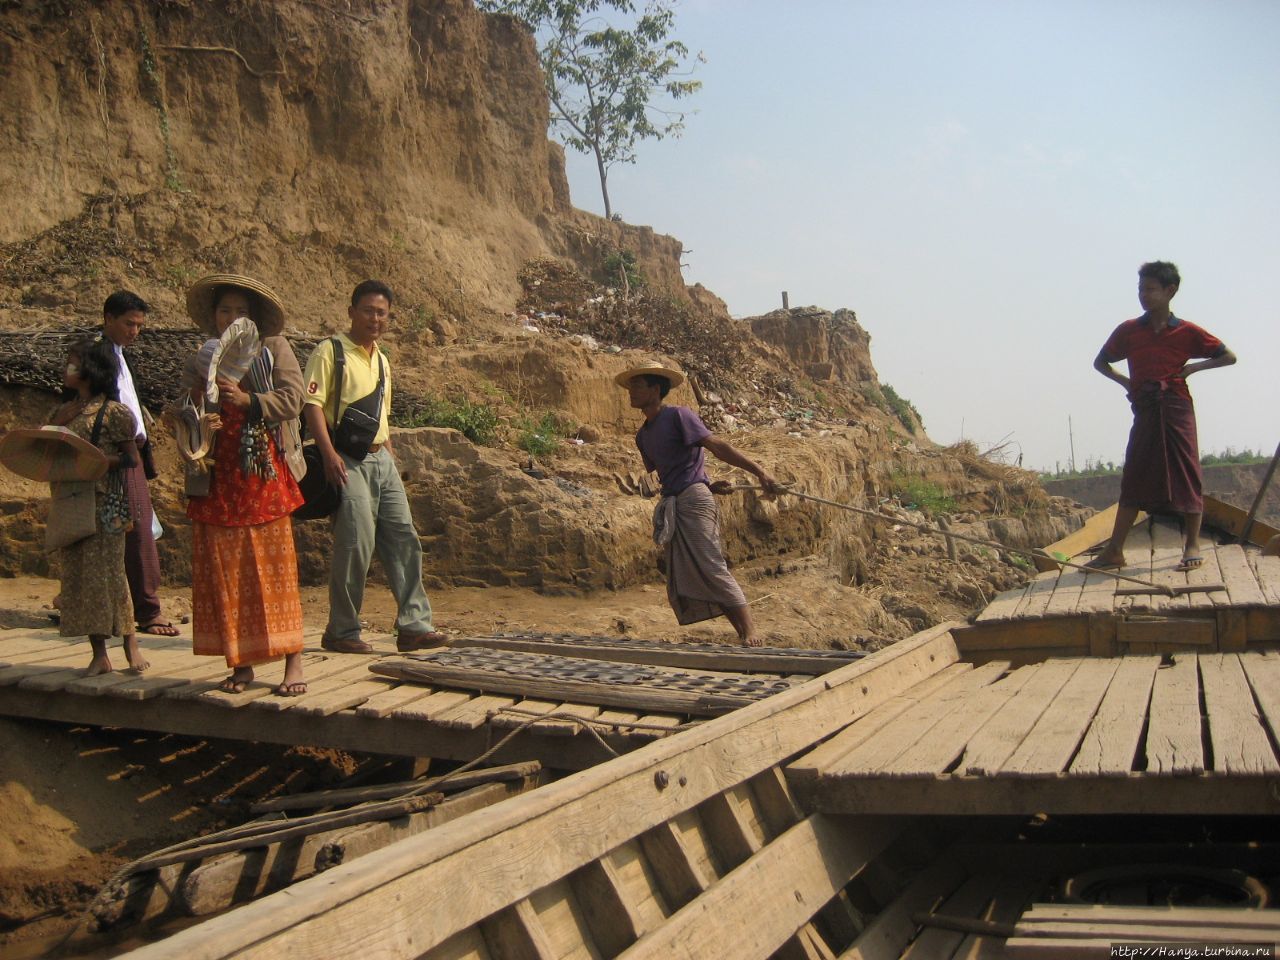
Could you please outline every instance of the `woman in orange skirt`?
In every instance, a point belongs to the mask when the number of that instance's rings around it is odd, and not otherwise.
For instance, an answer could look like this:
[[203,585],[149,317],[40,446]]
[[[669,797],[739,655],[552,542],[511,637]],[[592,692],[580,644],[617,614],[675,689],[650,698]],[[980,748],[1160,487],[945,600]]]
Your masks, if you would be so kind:
[[[198,655],[222,655],[233,672],[218,686],[224,693],[241,693],[254,678],[254,666],[284,657],[286,673],[274,692],[281,696],[299,696],[307,691],[302,668],[303,627],[291,514],[303,501],[296,481],[305,473],[297,418],[304,402],[301,368],[283,332],[284,314],[281,302],[269,288],[247,277],[214,274],[197,281],[187,293],[188,313],[202,331],[221,340],[210,356],[207,350],[189,362],[185,380],[193,398],[201,397],[217,410],[220,420],[212,455],[212,477],[202,485],[208,492],[189,498],[187,513],[193,524],[192,584],[194,652]],[[212,367],[200,371],[197,359],[202,357]]]

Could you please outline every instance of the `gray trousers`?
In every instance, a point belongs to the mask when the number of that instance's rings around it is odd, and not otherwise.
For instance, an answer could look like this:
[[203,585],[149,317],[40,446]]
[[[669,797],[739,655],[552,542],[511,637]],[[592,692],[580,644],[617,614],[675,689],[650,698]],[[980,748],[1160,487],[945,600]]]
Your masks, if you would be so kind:
[[432,611],[422,583],[422,546],[414,525],[404,487],[389,450],[383,449],[359,462],[341,453],[349,475],[342,494],[342,504],[331,520],[334,543],[329,589],[330,612],[326,633],[333,639],[358,639],[361,631],[359,615],[369,566],[375,549],[399,608],[395,625],[398,632],[418,633],[432,631]]

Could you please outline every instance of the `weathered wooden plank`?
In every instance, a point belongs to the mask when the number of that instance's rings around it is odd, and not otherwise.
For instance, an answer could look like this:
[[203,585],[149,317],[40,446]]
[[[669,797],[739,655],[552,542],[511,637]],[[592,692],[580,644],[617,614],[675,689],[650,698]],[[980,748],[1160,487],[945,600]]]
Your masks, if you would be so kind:
[[579,717],[585,720],[593,719],[601,714],[601,707],[591,704],[563,703],[556,706],[553,712],[560,716],[537,722],[531,728],[541,733],[554,736],[573,736],[583,732],[583,725],[562,717]]
[[158,675],[152,670],[125,683],[107,688],[103,692],[106,696],[136,701],[149,700],[161,697],[169,690],[194,683],[203,683],[213,678],[219,678],[227,674],[228,669],[223,661],[210,658],[193,658],[188,664],[166,670],[165,675]]
[[949,771],[962,755],[969,740],[997,712],[1008,702],[1039,669],[1039,665],[1022,667],[966,697],[929,736],[918,741],[892,761],[880,768],[879,775],[901,777],[930,777]]
[[[396,957],[422,953],[444,940],[723,790],[758,774],[952,662],[958,657],[947,624],[886,648],[815,683],[794,688],[587,771],[498,806],[484,817],[467,817],[449,830],[429,832],[300,884],[290,895],[277,894],[138,950],[137,960],[167,956],[190,960],[239,954],[241,958],[316,954]],[[658,787],[657,772],[666,773],[666,788]]]
[[511,729],[528,723],[533,719],[532,714],[547,714],[555,711],[561,706],[561,702],[557,701],[529,698],[516,700],[511,710],[498,713],[491,721],[494,727],[500,729]]
[[876,736],[866,739],[847,753],[829,763],[824,772],[824,776],[876,776],[879,770],[915,744],[931,736],[935,728],[945,728],[950,716],[969,698],[1004,675],[1008,666],[1007,662],[994,661],[964,674],[909,708]]
[[[1152,577],[1153,527],[1155,519],[1150,517],[1147,522],[1134,525],[1126,542],[1125,553],[1125,566],[1120,572],[1132,577],[1148,580]],[[1151,596],[1130,596],[1116,595],[1114,609],[1118,611],[1140,611],[1153,609]],[[1117,583],[1117,590],[1123,585]]]
[[[326,657],[318,662],[308,663],[304,660],[304,674],[308,687],[308,693],[298,697],[273,696],[268,698],[259,698],[251,703],[252,708],[278,712],[294,709],[307,704],[313,697],[322,697],[334,691],[350,687],[357,683],[370,679],[367,658],[354,655],[337,657]],[[279,663],[281,674],[279,682],[283,681],[283,661]]]
[[[1204,508],[1203,521],[1205,525],[1216,528],[1238,540],[1247,519],[1247,511],[1206,494],[1204,498]],[[1250,529],[1249,542],[1260,547],[1265,545],[1270,538],[1280,533],[1276,528],[1269,525],[1256,518]]]
[[1115,605],[1116,590],[1120,582],[1101,572],[1094,572],[1087,575],[1077,602],[1077,612],[1084,614],[1111,613]]
[[[1014,876],[1002,875],[998,880],[989,906],[980,918],[996,924],[1013,924],[1022,913],[1029,901],[1037,895],[1036,886],[1038,878],[1031,876]],[[952,960],[1004,960],[1004,938],[984,935],[969,935],[953,955]],[[998,859],[992,862],[1004,866]]]
[[1193,618],[1167,618],[1156,615],[1134,615],[1118,621],[1116,625],[1116,641],[1127,649],[1135,649],[1135,644],[1151,644],[1165,648],[1175,645],[1194,645],[1212,648],[1216,642],[1217,634],[1216,620],[1201,617]]
[[1178,774],[1198,773],[1204,771],[1197,658],[1193,655],[1180,654],[1172,658],[1172,664],[1161,666],[1156,672],[1152,691],[1145,751],[1146,769],[1152,772]]
[[463,931],[424,954],[420,960],[493,960],[478,928],[472,927]]
[[1231,605],[1236,607],[1267,604],[1266,597],[1245,554],[1243,547],[1237,544],[1220,545],[1216,551],[1219,564]]
[[637,937],[662,924],[675,908],[666,901],[659,877],[642,850],[638,840],[632,840],[620,845],[607,853],[600,861],[608,863],[619,885],[619,896],[625,900],[632,923],[637,931]]
[[440,690],[422,699],[412,701],[392,711],[391,716],[403,719],[422,721],[434,721],[437,717],[454,709],[472,699],[472,693],[458,690]]
[[858,721],[853,723],[788,766],[785,777],[791,782],[809,780],[824,775],[829,768],[850,752],[865,743],[885,729],[908,709],[973,669],[969,663],[955,663],[897,696],[892,698]]
[[1019,587],[999,594],[976,617],[975,622],[982,623],[1011,619],[1035,581],[1033,579]]
[[[750,929],[752,953],[765,958],[795,934],[810,918],[817,906],[828,901],[875,857],[879,855],[904,826],[899,819],[842,821],[817,814],[795,826],[678,912],[620,956],[618,960],[719,960],[739,960],[743,943],[732,932]],[[721,936],[708,935],[707,923],[724,932]],[[779,884],[792,895],[780,897],[775,894]]]
[[697,809],[718,861],[726,872],[745,862],[763,847],[765,842],[762,829],[748,808],[743,810],[744,801],[740,795],[740,787],[719,793],[703,802]]
[[1134,768],[1145,723],[1155,673],[1160,661],[1158,656],[1122,658],[1093,719],[1083,737],[1078,751],[1070,766],[1070,774],[1081,776],[1127,776]]
[[1023,776],[1042,776],[1060,773],[1067,768],[1100,704],[1119,664],[1117,659],[1085,659],[1057,693],[1022,742],[1000,769],[1000,775]]
[[925,781],[899,778],[829,778],[798,791],[807,808],[829,813],[865,813],[942,816],[1028,816],[1040,813],[1062,815],[1110,815],[1121,809],[1128,815],[1202,816],[1207,808],[1221,816],[1244,815],[1275,816],[1280,806],[1272,790],[1270,777],[1239,777],[1209,774],[1177,776],[1140,773],[1128,777],[1088,778],[1063,777],[1045,778],[947,776]]
[[570,884],[581,908],[593,942],[603,956],[612,957],[620,953],[657,925],[653,919],[632,906],[622,880],[609,857],[604,857],[587,864],[570,876]]
[[627,732],[628,737],[639,740],[649,740],[665,738],[671,734],[665,731],[673,732],[690,720],[685,716],[667,714],[642,714],[638,720],[639,726]]
[[303,698],[299,698],[293,709],[303,714],[320,717],[327,716],[362,705],[371,698],[387,692],[395,687],[394,683],[383,679],[371,677],[354,682],[349,682],[325,691],[316,691]]
[[436,688],[411,684],[393,684],[382,693],[374,695],[356,708],[355,712],[359,717],[380,718],[390,715],[396,710],[418,700],[423,699],[437,692]]
[[1280,911],[1271,909],[1232,907],[1152,906],[1036,903],[1022,915],[1021,922],[1029,925],[1042,923],[1061,924],[1135,924],[1143,926],[1179,927],[1211,927],[1219,929],[1268,930],[1280,932]]
[[445,729],[460,730],[472,730],[484,726],[496,712],[514,704],[513,698],[493,695],[480,694],[455,707],[436,716],[433,721]]
[[1010,618],[1020,620],[1037,618],[1041,616],[1049,603],[1056,588],[1060,572],[1052,572],[1038,575],[1032,582]]
[[[1274,556],[1265,556],[1257,552],[1249,551],[1246,555],[1262,591],[1266,604],[1280,606],[1280,557]],[[4,658],[3,650],[0,650],[0,659]]]
[[[1152,528],[1152,548],[1151,581],[1161,586],[1176,587],[1185,587],[1188,583],[1186,572],[1176,570],[1183,556],[1183,538],[1180,532],[1166,522],[1156,522]],[[1159,612],[1189,610],[1191,606],[1189,598],[1185,595],[1170,597],[1155,595],[1151,598],[1153,609]]]
[[684,840],[684,833],[669,821],[648,830],[638,838],[640,846],[658,881],[663,898],[675,910],[691,902],[707,889],[716,878],[715,872],[696,861]]
[[1191,593],[1187,595],[1192,609],[1214,609],[1229,605],[1231,599],[1225,589],[1225,580],[1218,559],[1218,546],[1210,540],[1202,538],[1201,554],[1203,559],[1201,567],[1187,572],[1185,576],[1189,586],[1203,586],[1213,584],[1221,584],[1224,588],[1211,591]]
[[1248,653],[1239,657],[1254,697],[1272,737],[1276,742],[1280,742],[1280,657],[1261,653]]
[[[1061,553],[1070,560],[1103,545],[1109,540],[1113,530],[1118,509],[1118,504],[1114,504],[1104,510],[1098,512],[1086,520],[1082,527],[1044,548],[1045,553],[1051,555]],[[1147,520],[1147,514],[1139,512],[1134,522],[1136,527]],[[1043,560],[1044,566],[1037,566],[1041,570],[1050,569],[1048,560]]]
[[481,923],[480,928],[493,960],[558,960],[558,956],[533,906],[526,900],[522,900],[512,906],[504,909]]
[[1078,668],[1080,660],[1051,660],[1043,664],[1033,677],[1022,686],[971,739],[958,769],[969,775],[985,775],[999,770],[1018,747],[1027,734],[1032,729],[1050,701]]
[[[982,916],[990,905],[998,884],[997,877],[984,873],[970,877],[937,908],[936,912],[949,917],[976,918]],[[966,933],[935,927],[926,927],[901,955],[901,960],[935,960],[952,957],[966,937]]]
[[591,930],[581,906],[566,878],[532,893],[528,899],[545,933],[554,957],[558,960],[597,960],[602,954],[593,939]]
[[945,855],[919,872],[894,900],[880,911],[849,948],[840,955],[840,960],[897,960],[919,929],[912,917],[915,913],[931,912],[965,880],[967,872],[957,861]]
[[1083,589],[1088,578],[1088,573],[1074,568],[1064,568],[1060,574],[1053,594],[1044,610],[1043,617],[1056,617],[1077,614]]
[[1214,771],[1231,774],[1272,774],[1280,772],[1280,767],[1252,694],[1238,654],[1202,654],[1198,659],[1212,754]]

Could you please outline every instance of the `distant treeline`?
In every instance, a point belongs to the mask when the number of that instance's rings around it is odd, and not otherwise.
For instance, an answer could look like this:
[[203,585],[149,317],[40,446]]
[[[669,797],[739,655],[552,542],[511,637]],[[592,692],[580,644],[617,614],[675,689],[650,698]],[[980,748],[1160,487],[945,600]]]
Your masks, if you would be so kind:
[[[1082,469],[1071,470],[1056,462],[1054,471],[1041,471],[1040,476],[1041,481],[1074,479],[1098,476],[1117,475],[1123,471],[1123,462],[1118,463],[1089,459]],[[1222,453],[1206,453],[1200,457],[1201,466],[1235,465],[1244,465],[1270,461],[1272,454],[1256,451],[1248,448],[1238,451],[1228,446]]]

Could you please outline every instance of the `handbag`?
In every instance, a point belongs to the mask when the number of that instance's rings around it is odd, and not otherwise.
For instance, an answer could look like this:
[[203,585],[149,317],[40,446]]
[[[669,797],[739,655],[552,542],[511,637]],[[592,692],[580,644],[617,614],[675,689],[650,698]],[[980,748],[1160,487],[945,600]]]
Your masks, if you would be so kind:
[[96,481],[68,481],[51,483],[50,510],[45,533],[45,546],[48,551],[62,549],[89,537],[97,533]]
[[[336,512],[342,501],[341,489],[330,484],[325,474],[320,448],[312,441],[303,446],[302,450],[306,471],[298,485],[305,502],[293,511],[292,518],[301,521],[325,518]],[[340,399],[345,358],[339,341],[335,336],[332,341],[334,351],[335,379],[333,398],[335,420]]]
[[[380,427],[385,383],[385,368],[383,359],[379,352],[379,380],[375,391],[349,404],[345,410],[333,433],[332,440],[336,449],[354,459],[362,461],[367,455]],[[342,350],[339,344],[336,349]]]
[[[51,551],[66,548],[95,534],[98,529],[97,481],[65,481],[51,483],[50,511],[46,525],[45,540],[46,550]],[[106,408],[105,400],[99,410],[92,429],[90,442],[96,446]]]

